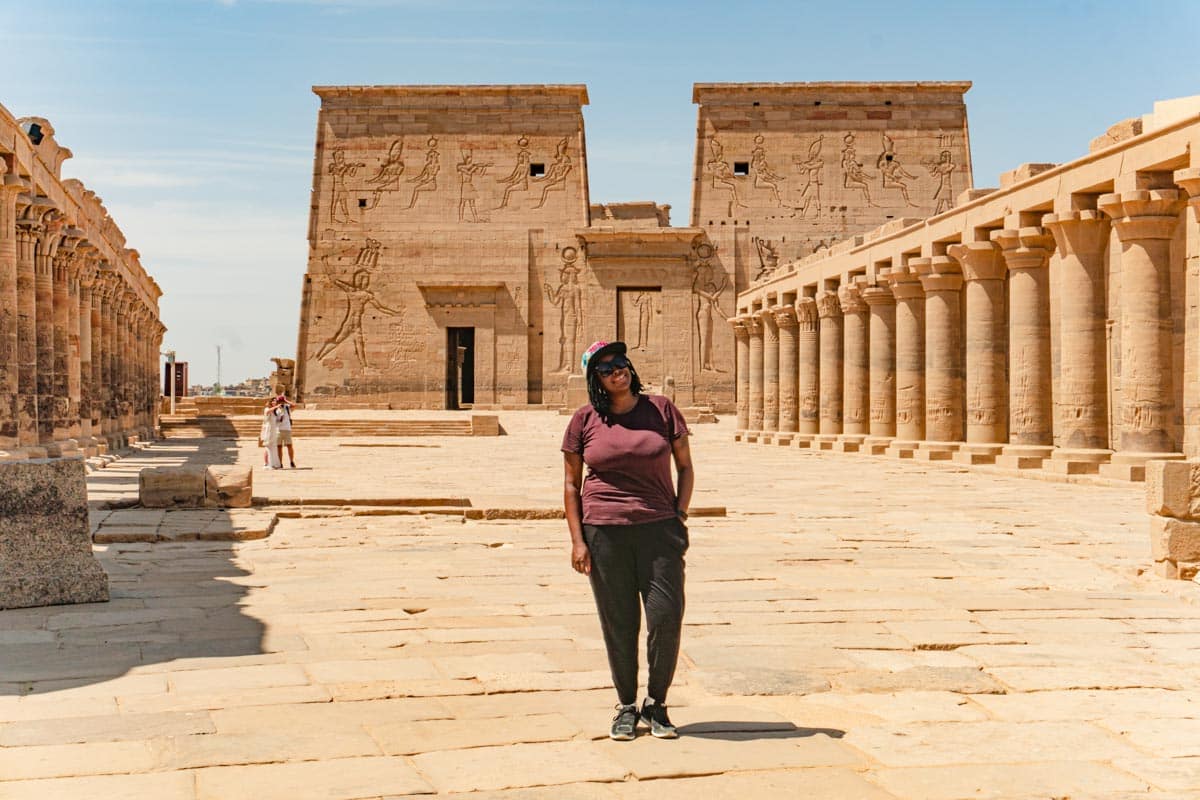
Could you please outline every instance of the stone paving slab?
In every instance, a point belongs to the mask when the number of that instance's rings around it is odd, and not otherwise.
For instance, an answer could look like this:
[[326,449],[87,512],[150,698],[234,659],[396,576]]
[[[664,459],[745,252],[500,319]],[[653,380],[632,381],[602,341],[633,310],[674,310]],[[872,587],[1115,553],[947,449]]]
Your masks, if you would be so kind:
[[[353,509],[285,517],[267,539],[247,542],[126,542],[95,547],[114,589],[110,604],[0,612],[0,798],[384,798],[430,793],[531,800],[643,797],[1088,798],[1200,797],[1200,587],[1142,575],[1150,560],[1140,488],[1060,485],[843,455],[732,445],[724,421],[698,429],[692,441],[699,481],[696,504],[727,508],[727,516],[694,520],[688,563],[688,606],[680,667],[669,701],[684,738],[613,743],[606,736],[614,702],[588,584],[568,568],[564,524],[555,520],[466,520],[438,515],[353,516]],[[427,441],[429,448],[340,448],[336,439],[298,443],[305,470],[271,472],[257,488],[272,496],[466,497],[478,508],[552,507],[561,496],[560,417],[532,411],[501,415],[508,437]],[[89,476],[96,505],[135,495],[138,466],[186,463],[250,463],[262,453],[230,443],[171,442],[153,445]],[[96,521],[131,519],[134,514],[96,509]]]

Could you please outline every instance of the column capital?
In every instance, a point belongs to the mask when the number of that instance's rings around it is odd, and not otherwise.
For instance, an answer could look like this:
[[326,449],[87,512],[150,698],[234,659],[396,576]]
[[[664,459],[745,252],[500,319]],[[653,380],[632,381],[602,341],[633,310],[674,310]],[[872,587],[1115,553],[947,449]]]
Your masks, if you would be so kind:
[[814,298],[806,297],[796,299],[795,308],[799,327],[804,330],[809,331],[815,330],[818,318],[816,302]]
[[1005,264],[999,248],[994,242],[974,242],[951,245],[947,251],[950,257],[956,260],[960,266],[964,281],[1001,280],[1005,277]]
[[832,291],[825,291],[820,294],[815,299],[818,315],[821,319],[839,317],[842,315],[838,294]]
[[917,273],[911,266],[907,265],[881,270],[880,276],[886,279],[891,288],[893,295],[897,300],[906,299],[918,299],[923,297],[924,290]]
[[1096,210],[1077,210],[1054,214],[1044,215],[1041,224],[1053,234],[1059,252],[1064,255],[1086,255],[1102,252],[1108,245],[1110,229],[1109,217]]
[[1148,239],[1171,239],[1183,201],[1179,190],[1137,190],[1101,195],[1098,199],[1099,209],[1113,218],[1113,227],[1121,241]]
[[935,256],[930,258],[910,259],[910,266],[916,270],[923,288],[927,293],[943,291],[959,291],[963,283],[962,271],[957,261],[948,256]]
[[1045,232],[1043,228],[1036,226],[991,231],[990,238],[1001,248],[1008,270],[1045,268],[1049,257],[1054,250],[1055,245],[1053,236]]
[[1189,168],[1175,171],[1173,175],[1174,182],[1182,188],[1188,195],[1188,203],[1194,207],[1200,209],[1200,168]]
[[778,327],[782,328],[793,329],[798,327],[797,313],[795,307],[791,305],[785,305],[772,308],[771,310],[775,317],[775,321]]
[[857,285],[842,285],[838,291],[838,299],[843,314],[851,315],[868,311],[867,307],[861,296],[860,290]]
[[864,301],[870,306],[881,306],[894,305],[896,301],[892,291],[887,285],[869,285],[860,289],[860,293]]
[[755,316],[749,316],[745,319],[745,323],[748,333],[751,337],[763,335],[763,326],[759,318]]
[[728,323],[733,327],[735,338],[740,339],[748,339],[749,335],[749,329],[747,323],[747,318],[742,316],[737,316],[728,319]]

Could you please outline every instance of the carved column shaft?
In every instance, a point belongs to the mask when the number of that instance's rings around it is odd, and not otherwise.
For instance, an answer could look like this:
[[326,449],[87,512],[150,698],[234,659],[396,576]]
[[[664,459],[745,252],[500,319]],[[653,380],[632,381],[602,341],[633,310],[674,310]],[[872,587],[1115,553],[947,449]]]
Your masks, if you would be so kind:
[[896,438],[903,441],[919,441],[925,439],[925,302],[924,291],[915,272],[904,267],[888,270],[887,278],[896,301],[895,323],[896,327]]
[[796,301],[797,324],[798,400],[798,431],[803,434],[816,434],[819,430],[819,383],[820,365],[819,320],[815,299],[810,298],[802,298]]
[[1054,399],[1055,424],[1061,446],[1069,448],[1108,449],[1108,408],[1105,281],[1104,259],[1110,237],[1110,221],[1099,211],[1084,210],[1043,217],[1043,225],[1054,234],[1059,256],[1057,280],[1061,323],[1059,393]]
[[1175,412],[1173,389],[1172,321],[1169,274],[1170,242],[1181,206],[1180,193],[1175,190],[1142,190],[1100,196],[1099,207],[1113,218],[1113,228],[1121,242],[1121,283],[1120,287],[1121,333],[1120,412],[1117,419],[1118,440],[1116,449],[1125,452],[1172,453],[1181,449],[1173,433],[1172,418]]
[[124,445],[129,426],[127,416],[129,400],[129,363],[130,345],[129,314],[130,308],[127,296],[123,286],[116,305],[115,346],[114,386],[116,397],[115,418],[116,430]]
[[776,432],[779,426],[779,332],[773,311],[766,311],[760,316],[763,329],[763,418],[762,430],[766,432]]
[[869,307],[870,321],[869,347],[870,419],[869,431],[872,436],[891,437],[896,435],[895,410],[895,350],[896,302],[891,290],[883,286],[872,286],[862,290],[861,295]]
[[749,373],[749,413],[748,430],[756,432],[762,430],[764,415],[764,387],[763,383],[764,355],[763,328],[760,321],[754,317],[748,320],[749,336],[749,354],[750,358]]
[[798,373],[798,325],[795,308],[789,305],[775,310],[776,322],[779,334],[779,431],[792,434],[798,430],[799,412]]
[[0,450],[12,450],[19,446],[18,425],[18,394],[19,390],[17,257],[16,192],[5,184],[7,169],[4,161],[0,158]]
[[948,442],[963,441],[963,368],[961,338],[961,300],[962,276],[957,262],[946,256],[938,256],[928,259],[914,260],[926,297],[926,438],[931,441]]
[[843,286],[839,291],[839,300],[843,317],[843,434],[866,435],[869,431],[870,385],[869,376],[869,311],[856,286]]
[[113,296],[115,285],[111,277],[107,277],[101,304],[101,331],[103,359],[101,364],[100,397],[101,433],[110,440],[115,431],[115,415],[113,410],[115,405],[114,372],[115,358],[114,353],[116,320]]
[[739,432],[747,430],[749,422],[749,388],[750,338],[749,329],[744,318],[735,318],[730,322],[734,327],[736,359],[736,408],[737,420],[736,427]]
[[970,443],[1004,443],[1008,441],[1007,382],[1007,323],[1005,311],[1005,263],[998,247],[989,241],[950,246],[949,253],[960,264],[965,284],[965,407],[966,441]]
[[93,373],[92,368],[92,326],[93,292],[95,276],[95,267],[89,264],[81,271],[79,286],[78,328],[79,348],[79,403],[80,435],[90,446],[94,446],[90,440],[93,435],[92,410]]
[[23,447],[37,446],[39,439],[37,409],[38,403],[38,377],[37,318],[35,252],[38,231],[32,226],[19,226],[17,232],[17,295],[18,421],[18,433],[19,445]]
[[820,411],[819,430],[821,434],[838,434],[842,432],[843,416],[843,334],[841,309],[837,294],[828,290],[816,298],[820,327],[820,365],[819,370],[820,392]]
[[1050,321],[1047,262],[1053,248],[1053,239],[1039,227],[1028,227],[1017,230],[992,231],[991,237],[1002,249],[1009,275],[1009,442],[1015,445],[1034,445],[1049,446],[1053,445]]
[[78,316],[78,278],[74,252],[61,250],[55,265],[56,394],[58,401],[58,416],[55,424],[57,441],[76,438],[79,434],[78,407],[79,403]]
[[37,242],[34,256],[36,301],[37,305],[36,321],[37,331],[37,398],[38,440],[41,445],[51,444],[54,440],[56,413],[55,391],[56,387],[54,341],[55,321],[53,267],[51,250],[53,237],[57,235],[55,230],[43,231]]

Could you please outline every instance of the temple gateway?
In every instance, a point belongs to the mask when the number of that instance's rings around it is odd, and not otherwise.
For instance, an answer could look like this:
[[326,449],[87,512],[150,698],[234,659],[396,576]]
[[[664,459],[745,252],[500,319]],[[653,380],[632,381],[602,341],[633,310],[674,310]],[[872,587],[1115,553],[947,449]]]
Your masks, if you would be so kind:
[[320,407],[373,402],[397,408],[562,405],[572,378],[580,381],[579,354],[593,339],[626,340],[641,377],[655,391],[670,387],[679,403],[732,412],[736,398],[734,315],[738,296],[797,260],[833,250],[878,225],[947,212],[973,186],[965,104],[966,82],[696,84],[692,95],[698,111],[691,213],[686,228],[670,225],[670,208],[651,201],[593,203],[589,190],[582,107],[589,101],[583,85],[467,86],[321,86],[309,228],[310,254],[304,284],[295,374],[298,397]]

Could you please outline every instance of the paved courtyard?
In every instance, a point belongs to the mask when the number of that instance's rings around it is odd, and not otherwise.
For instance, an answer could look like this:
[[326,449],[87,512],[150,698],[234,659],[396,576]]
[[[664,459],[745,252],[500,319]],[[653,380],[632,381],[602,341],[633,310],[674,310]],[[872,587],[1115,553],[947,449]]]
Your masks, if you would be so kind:
[[[404,501],[465,498],[476,508],[552,509],[561,503],[559,440],[567,418],[544,412],[502,412],[500,438],[316,439],[297,442],[300,469],[255,473],[255,494],[277,504],[282,517],[268,538],[244,543],[185,541],[98,546],[114,594],[109,604],[0,612],[0,799],[9,800],[152,798],[156,800],[341,800],[463,793],[472,798],[1064,798],[1195,798],[1200,783],[1200,586],[1139,574],[1149,564],[1147,522],[1141,487],[1060,484],[880,458],[732,444],[732,419],[695,427],[696,506],[726,507],[728,516],[692,519],[684,654],[670,704],[683,738],[614,743],[606,735],[614,701],[588,585],[568,567],[566,527],[557,520],[469,521],[460,513],[415,513]],[[168,439],[88,477],[95,503],[135,497],[138,467],[187,461],[257,462],[254,444]],[[327,507],[294,504],[306,498],[330,501]]]

